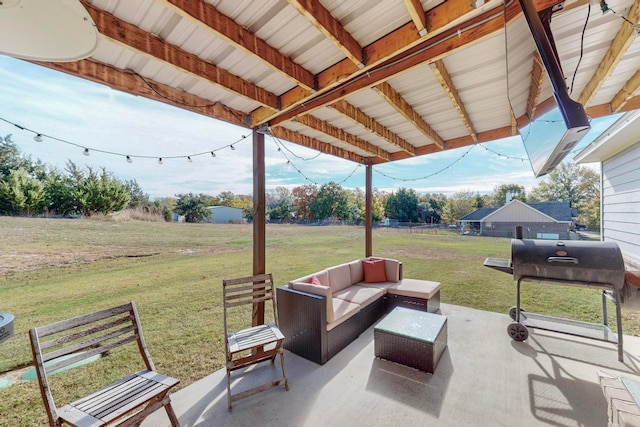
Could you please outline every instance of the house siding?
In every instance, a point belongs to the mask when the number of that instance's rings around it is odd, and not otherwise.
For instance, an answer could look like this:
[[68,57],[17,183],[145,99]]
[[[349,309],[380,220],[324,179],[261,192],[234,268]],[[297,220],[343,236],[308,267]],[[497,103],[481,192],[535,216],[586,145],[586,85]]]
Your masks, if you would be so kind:
[[620,247],[625,257],[625,263],[640,270],[640,224],[638,220],[640,213],[640,141],[620,153],[602,162],[602,240],[616,242]]
[[554,236],[549,238],[556,238],[566,240],[574,238],[575,233],[570,233],[566,223],[560,223],[548,222],[544,223],[538,222],[488,222],[483,224],[481,235],[492,237],[502,237],[515,238],[515,226],[522,226],[522,238],[529,239],[545,238],[541,236]]

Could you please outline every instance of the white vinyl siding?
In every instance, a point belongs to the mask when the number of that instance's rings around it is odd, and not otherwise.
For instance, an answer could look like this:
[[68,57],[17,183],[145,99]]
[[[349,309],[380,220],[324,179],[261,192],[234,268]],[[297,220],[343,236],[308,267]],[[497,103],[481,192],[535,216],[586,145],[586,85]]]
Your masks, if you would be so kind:
[[617,242],[626,258],[627,263],[640,267],[640,142],[602,163],[602,232],[603,240]]

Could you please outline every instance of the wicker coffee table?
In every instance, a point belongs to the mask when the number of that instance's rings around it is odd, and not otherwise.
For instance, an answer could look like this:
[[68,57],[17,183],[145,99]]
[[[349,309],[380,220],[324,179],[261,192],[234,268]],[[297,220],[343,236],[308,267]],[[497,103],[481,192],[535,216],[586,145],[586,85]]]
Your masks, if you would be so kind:
[[374,338],[375,356],[424,371],[433,373],[447,345],[447,318],[441,315],[404,308],[398,306],[374,326]]

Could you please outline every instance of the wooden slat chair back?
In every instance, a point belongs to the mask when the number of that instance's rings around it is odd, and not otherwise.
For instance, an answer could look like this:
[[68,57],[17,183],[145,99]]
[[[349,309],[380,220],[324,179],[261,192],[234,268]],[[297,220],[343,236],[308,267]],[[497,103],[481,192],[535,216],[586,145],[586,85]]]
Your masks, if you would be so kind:
[[[288,386],[283,349],[284,336],[279,329],[274,287],[272,273],[253,276],[223,280],[224,322],[226,357],[228,408],[231,412],[233,402],[265,390],[282,385],[288,390]],[[274,363],[276,355],[280,356],[282,373],[282,377],[273,381],[233,394],[231,390],[231,372],[243,368],[269,360]],[[230,330],[230,313],[238,314],[238,310],[231,309],[252,307],[243,313],[250,313],[253,318],[258,303],[264,303],[266,315],[264,324],[254,325],[238,330]],[[251,371],[245,370],[242,375],[247,374]]]
[[[151,413],[164,407],[173,426],[179,426],[178,420],[173,410],[168,393],[171,388],[178,384],[179,380],[157,373],[145,343],[135,303],[131,302],[127,304],[39,327],[33,328],[29,331],[35,368],[50,426],[61,426],[65,424],[81,427],[105,426],[110,425],[127,426],[138,425]],[[93,356],[106,354],[117,347],[135,343],[146,368],[89,395],[60,407],[56,405],[50,385],[49,375]],[[110,352],[108,357],[116,357]]]

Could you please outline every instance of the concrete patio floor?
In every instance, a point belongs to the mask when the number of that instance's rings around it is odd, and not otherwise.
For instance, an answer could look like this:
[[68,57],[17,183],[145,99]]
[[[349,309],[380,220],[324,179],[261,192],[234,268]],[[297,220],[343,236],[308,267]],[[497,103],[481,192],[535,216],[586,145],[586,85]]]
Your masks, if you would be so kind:
[[[448,346],[433,375],[374,357],[373,327],[322,367],[289,352],[285,353],[290,389],[286,392],[283,386],[266,391],[234,403],[233,412],[227,412],[225,369],[221,369],[173,394],[172,401],[182,426],[397,426],[574,426],[607,426],[607,405],[598,382],[598,370],[636,378],[640,373],[640,337],[624,336],[624,363],[617,361],[617,347],[612,344],[532,329],[526,342],[513,342],[505,331],[511,319],[506,315],[443,304],[440,312],[448,317]],[[267,363],[258,366],[255,372],[236,381],[234,392],[243,389],[249,381],[264,381],[279,374],[278,359],[275,365]],[[144,427],[169,426],[165,411],[158,411],[142,423]]]

